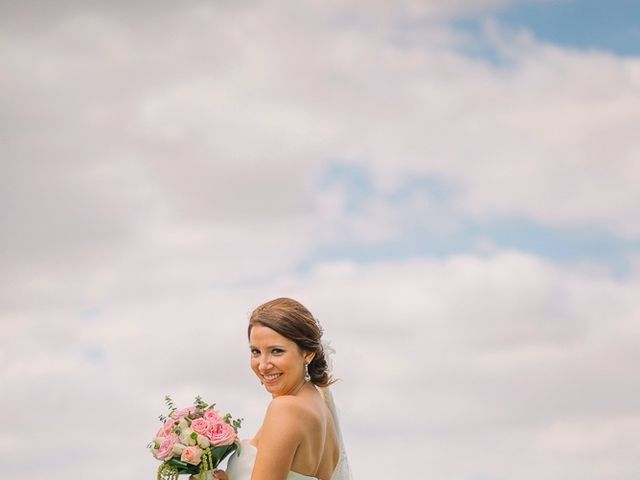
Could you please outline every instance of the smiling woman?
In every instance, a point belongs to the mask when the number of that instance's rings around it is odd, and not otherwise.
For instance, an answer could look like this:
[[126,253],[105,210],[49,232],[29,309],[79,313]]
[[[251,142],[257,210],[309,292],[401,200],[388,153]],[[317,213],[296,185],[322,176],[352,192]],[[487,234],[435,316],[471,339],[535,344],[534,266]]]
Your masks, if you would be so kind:
[[272,394],[274,398],[283,395],[295,395],[310,378],[305,370],[315,355],[311,353],[303,353],[296,343],[279,334],[274,330],[265,326],[257,325],[252,328],[250,336],[251,352],[251,366],[254,373],[258,376],[268,392]]
[[[295,300],[284,298],[279,298],[266,303],[256,308],[250,318],[248,333],[252,355],[252,359],[256,358],[252,341],[253,336],[261,337],[269,334],[258,327],[265,327],[272,332],[276,333],[298,353],[304,353],[308,378],[315,386],[326,387],[334,382],[328,371],[327,363],[321,341],[322,333],[322,328],[309,311],[301,304]],[[260,378],[260,372],[256,370],[256,363],[252,360],[252,368]],[[256,328],[261,331],[256,334]]]
[[241,451],[230,458],[227,472],[216,471],[214,475],[218,479],[245,480],[350,480],[351,476],[331,394],[328,388],[334,381],[329,373],[323,345],[321,341],[322,329],[309,311],[297,301],[286,298],[278,298],[257,307],[251,315],[248,330],[251,358],[251,368],[272,398],[261,427],[252,440],[243,440]]

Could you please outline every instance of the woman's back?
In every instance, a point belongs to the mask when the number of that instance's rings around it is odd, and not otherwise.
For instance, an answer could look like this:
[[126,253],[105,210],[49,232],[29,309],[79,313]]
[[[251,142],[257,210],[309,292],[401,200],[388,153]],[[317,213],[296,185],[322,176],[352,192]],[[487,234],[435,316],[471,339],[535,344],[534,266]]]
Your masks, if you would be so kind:
[[[271,436],[287,434],[285,430],[293,431],[299,438],[291,462],[290,470],[306,476],[329,480],[333,473],[340,457],[340,445],[332,413],[329,411],[322,395],[313,385],[309,384],[307,388],[302,389],[296,396],[284,396],[273,400],[279,404],[277,410],[270,406],[265,422],[265,428],[261,428],[251,442],[259,452],[267,452],[278,441]],[[278,425],[278,429],[269,428],[270,420]],[[293,429],[288,429],[286,425],[294,425]]]
[[324,401],[323,397],[317,389],[314,387],[296,398],[302,405],[306,414],[303,420],[307,425],[305,438],[301,443],[292,463],[292,470],[322,479],[330,479],[339,459],[340,451],[339,443],[333,418]]
[[[328,408],[329,402],[325,395],[331,395],[324,388],[318,394],[311,399],[307,396],[297,401],[286,401],[287,407],[294,406],[289,411],[308,434],[300,443],[293,456],[290,469],[283,478],[290,480],[349,480],[348,464],[340,440],[335,417],[335,409]],[[269,438],[265,438],[262,428],[251,441],[244,440],[239,452],[233,454],[229,462],[227,471],[229,480],[251,480],[261,444],[264,452],[270,446]],[[315,402],[319,396],[320,403]]]

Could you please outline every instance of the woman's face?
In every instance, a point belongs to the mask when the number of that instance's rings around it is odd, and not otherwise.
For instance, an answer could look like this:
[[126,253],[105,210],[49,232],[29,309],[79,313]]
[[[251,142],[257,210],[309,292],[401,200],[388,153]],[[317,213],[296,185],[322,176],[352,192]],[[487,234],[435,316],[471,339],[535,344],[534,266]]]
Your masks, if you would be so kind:
[[252,328],[250,334],[251,368],[264,385],[267,391],[274,397],[294,393],[304,382],[304,375],[305,369],[304,365],[305,357],[297,344],[268,327],[256,323]]

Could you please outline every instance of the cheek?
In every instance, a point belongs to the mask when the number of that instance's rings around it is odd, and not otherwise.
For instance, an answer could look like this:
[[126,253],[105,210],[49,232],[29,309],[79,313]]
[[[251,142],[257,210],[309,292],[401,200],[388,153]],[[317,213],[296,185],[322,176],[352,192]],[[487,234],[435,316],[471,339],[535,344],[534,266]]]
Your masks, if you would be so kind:
[[253,358],[251,358],[250,363],[250,368],[255,372],[257,371],[258,365],[259,363],[257,359]]

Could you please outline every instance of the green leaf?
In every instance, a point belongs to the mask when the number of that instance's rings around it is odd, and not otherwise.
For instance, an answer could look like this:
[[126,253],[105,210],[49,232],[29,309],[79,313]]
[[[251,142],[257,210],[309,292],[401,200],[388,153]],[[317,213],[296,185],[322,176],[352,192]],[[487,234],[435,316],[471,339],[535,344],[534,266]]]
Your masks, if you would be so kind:
[[197,466],[189,464],[180,460],[176,458],[172,458],[166,462],[164,462],[178,469],[179,473],[184,474],[195,474],[199,472],[199,470]]
[[230,454],[237,449],[237,446],[234,442],[234,444],[222,446],[214,446],[210,447],[210,449],[214,465],[216,466]]

